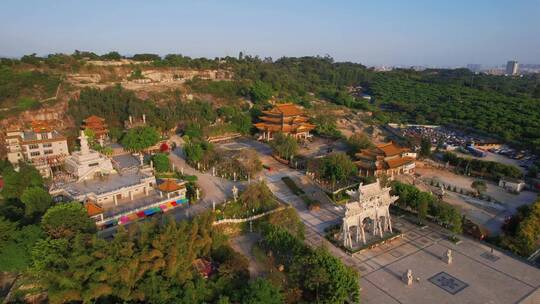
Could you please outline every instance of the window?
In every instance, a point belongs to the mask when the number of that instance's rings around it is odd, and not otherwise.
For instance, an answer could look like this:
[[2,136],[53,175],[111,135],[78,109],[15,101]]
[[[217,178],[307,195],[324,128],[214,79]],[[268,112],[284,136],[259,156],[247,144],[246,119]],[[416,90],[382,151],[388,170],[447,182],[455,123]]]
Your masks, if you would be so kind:
[[38,151],[34,152],[31,152],[30,155],[33,156],[39,156],[40,154],[40,152]]
[[37,144],[30,144],[29,147],[29,149],[38,149],[39,147],[39,145]]
[[52,147],[52,143],[44,143],[43,146],[44,148],[48,148]]
[[54,153],[53,152],[53,150],[45,150],[44,153],[46,155]]
[[87,166],[91,167],[94,167],[99,165],[99,163],[92,163]]

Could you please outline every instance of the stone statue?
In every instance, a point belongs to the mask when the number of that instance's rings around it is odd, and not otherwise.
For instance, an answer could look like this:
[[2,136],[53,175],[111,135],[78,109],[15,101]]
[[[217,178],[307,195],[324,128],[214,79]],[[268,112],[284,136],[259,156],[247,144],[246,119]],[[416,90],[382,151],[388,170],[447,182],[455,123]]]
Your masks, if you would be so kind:
[[212,167],[212,176],[216,176],[216,172],[215,167]]
[[181,167],[181,175],[184,175],[184,167]]
[[212,204],[213,211],[215,211],[215,202],[213,199]]
[[238,188],[234,185],[233,184],[232,192],[234,201],[236,202],[238,195]]
[[407,285],[412,285],[413,283],[413,276],[412,271],[413,270],[409,269],[403,274],[402,278],[403,282]]
[[139,155],[139,157],[140,165],[143,166],[144,164],[142,151]]
[[200,198],[200,191],[198,187],[196,190],[196,200],[199,200]]
[[88,138],[86,134],[85,134],[83,130],[82,131],[81,129],[79,138],[80,142],[80,149],[81,155],[85,155],[89,154],[90,148],[89,150]]
[[452,255],[452,251],[453,250],[449,249],[445,252],[447,253],[443,256],[443,260],[448,264],[452,264],[453,259]]

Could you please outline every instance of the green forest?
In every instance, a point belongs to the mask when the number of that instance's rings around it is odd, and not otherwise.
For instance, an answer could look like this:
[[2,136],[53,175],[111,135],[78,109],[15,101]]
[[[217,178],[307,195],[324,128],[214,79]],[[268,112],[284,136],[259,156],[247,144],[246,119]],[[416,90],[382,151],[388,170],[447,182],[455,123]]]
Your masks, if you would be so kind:
[[[447,125],[496,136],[507,142],[513,143],[525,147],[530,147],[539,152],[540,147],[540,113],[538,109],[540,102],[537,89],[533,91],[522,89],[519,83],[515,84],[514,90],[506,89],[500,91],[492,87],[503,76],[468,76],[489,83],[485,85],[453,81],[453,79],[446,79],[434,71],[430,73],[426,72],[396,71],[385,73],[378,73],[369,87],[380,109],[384,111],[387,121],[416,123],[421,124],[425,123]],[[530,77],[530,83],[538,82],[537,78]],[[509,84],[516,80],[508,79]]]
[[[195,79],[187,84],[192,90],[232,100],[242,97],[248,98],[258,105],[252,111],[268,106],[267,101],[273,96],[282,100],[295,102],[308,107],[314,98],[321,98],[333,103],[355,109],[371,111],[376,122],[403,122],[441,124],[489,134],[507,142],[536,151],[540,151],[540,112],[536,110],[540,104],[540,75],[526,75],[522,77],[511,77],[475,74],[465,69],[429,69],[421,72],[407,69],[398,69],[388,72],[377,72],[358,63],[336,62],[330,56],[283,57],[276,60],[241,54],[237,57],[208,58],[193,58],[177,54],[170,54],[162,57],[155,54],[136,54],[128,58],[113,51],[100,56],[91,52],[75,51],[72,55],[56,54],[40,57],[34,54],[23,56],[20,60],[0,59],[0,103],[24,97],[24,89],[42,87],[41,91],[48,93],[60,82],[56,75],[38,72],[13,72],[24,67],[47,67],[61,72],[73,71],[85,63],[80,59],[118,60],[124,58],[143,62],[142,67],[174,67],[204,69],[227,69],[235,76],[232,82],[210,82]],[[146,111],[155,118],[156,122],[166,122],[178,117],[183,111],[166,104],[164,113]],[[82,91],[80,99],[108,98],[95,91]],[[118,119],[126,119],[126,108],[113,107],[101,114],[119,113]],[[371,102],[350,93],[350,89],[360,87],[360,92],[371,94],[373,98]],[[131,104],[129,114],[139,113],[148,105],[135,106]],[[31,101],[21,102],[22,107],[31,105]],[[133,98],[122,93],[127,103]]]

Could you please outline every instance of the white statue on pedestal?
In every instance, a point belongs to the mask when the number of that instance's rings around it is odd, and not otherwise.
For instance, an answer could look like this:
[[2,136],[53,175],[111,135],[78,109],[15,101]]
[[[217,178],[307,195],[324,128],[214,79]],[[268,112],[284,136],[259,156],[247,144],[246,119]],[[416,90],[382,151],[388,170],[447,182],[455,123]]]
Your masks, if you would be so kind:
[[234,201],[236,202],[236,201],[238,197],[238,188],[234,185],[233,184],[232,192]]
[[412,285],[413,283],[413,279],[412,270],[410,269],[408,269],[403,275],[402,279],[405,284],[406,282],[406,285]]
[[447,253],[443,256],[443,260],[448,264],[452,264],[453,260],[452,254],[452,250],[450,249],[449,249],[445,252]]

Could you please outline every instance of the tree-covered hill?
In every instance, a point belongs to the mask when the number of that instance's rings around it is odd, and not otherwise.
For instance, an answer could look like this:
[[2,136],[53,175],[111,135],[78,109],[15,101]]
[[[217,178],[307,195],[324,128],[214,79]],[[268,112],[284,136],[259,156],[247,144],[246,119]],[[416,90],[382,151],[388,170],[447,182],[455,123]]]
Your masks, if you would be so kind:
[[[378,104],[393,121],[420,123],[449,124],[459,127],[475,129],[498,136],[504,140],[531,147],[538,151],[540,147],[540,99],[532,97],[534,90],[529,93],[521,93],[516,90],[512,94],[500,92],[489,87],[477,88],[464,83],[460,84],[452,80],[433,79],[429,74],[415,73],[403,73],[398,71],[394,72],[377,74],[369,86]],[[484,81],[489,81],[489,76],[484,76]],[[499,78],[492,78],[498,82]]]
[[[136,54],[129,59],[145,62],[142,68],[155,69],[172,67],[191,69],[226,69],[234,75],[232,81],[212,81],[196,79],[185,84],[192,92],[211,95],[232,102],[237,101],[239,97],[249,99],[257,105],[256,111],[268,106],[267,101],[273,97],[281,100],[295,102],[309,107],[311,101],[318,98],[351,108],[371,111],[375,120],[381,123],[392,121],[401,122],[444,124],[486,132],[509,142],[540,151],[540,75],[528,75],[521,77],[510,77],[475,74],[465,69],[430,69],[419,72],[411,70],[399,69],[389,72],[378,72],[356,63],[346,62],[336,62],[329,56],[284,57],[276,60],[254,56],[227,57],[210,59],[204,58],[192,58],[178,54],[170,54],[162,57],[155,54]],[[115,60],[126,58],[114,51],[100,56],[93,53],[77,51],[72,55],[54,54],[45,57],[25,56],[19,60],[7,59],[0,60],[0,104],[15,100],[23,92],[42,87],[46,93],[59,81],[52,76],[38,72],[14,72],[11,67],[34,69],[42,69],[46,67],[48,71],[75,71],[86,59]],[[375,98],[373,104],[351,93],[350,88],[362,86],[358,92],[371,93]],[[83,99],[102,98],[95,92],[81,92]],[[130,111],[120,111],[120,120],[125,119],[123,112],[141,112],[135,108],[148,108],[133,104]],[[116,111],[102,108],[98,113],[106,116]],[[168,117],[159,117],[159,121],[167,121]],[[89,109],[77,109],[84,113]]]
[[53,74],[36,71],[17,70],[0,64],[0,108],[18,108],[24,111],[38,103],[38,100],[48,98],[54,96],[60,81],[59,77]]

